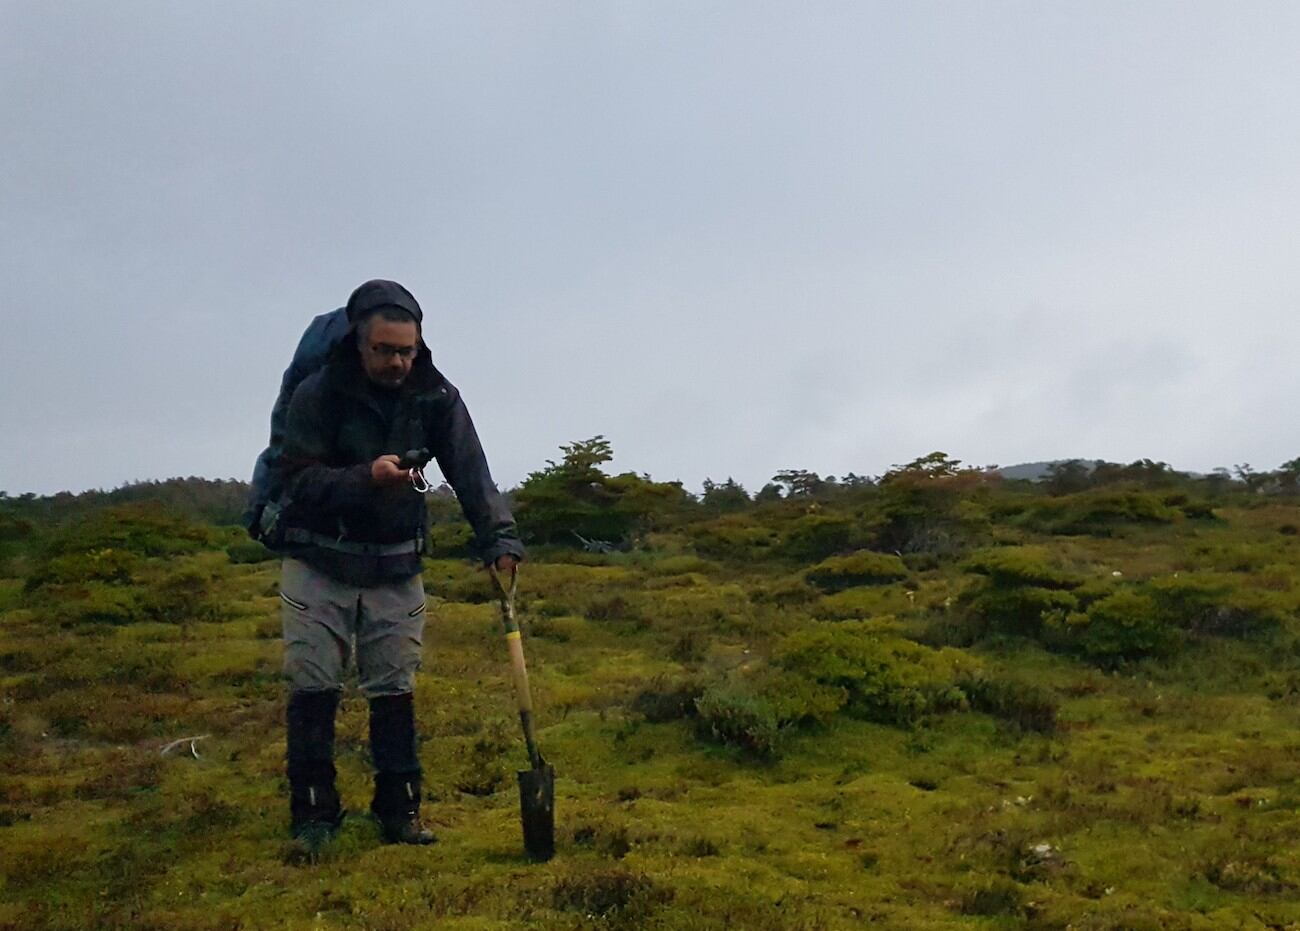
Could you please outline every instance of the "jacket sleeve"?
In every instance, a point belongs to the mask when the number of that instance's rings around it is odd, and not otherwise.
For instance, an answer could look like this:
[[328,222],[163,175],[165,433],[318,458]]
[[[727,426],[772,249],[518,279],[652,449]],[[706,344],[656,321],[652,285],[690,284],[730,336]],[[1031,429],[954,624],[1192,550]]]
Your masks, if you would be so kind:
[[294,393],[287,412],[283,452],[280,463],[285,489],[295,508],[303,508],[325,518],[342,518],[369,504],[374,491],[370,477],[370,463],[364,463],[343,467],[328,467],[332,444],[332,434],[325,417],[326,398],[320,378],[316,377],[303,382]]
[[514,519],[503,497],[493,481],[485,455],[468,411],[457,390],[448,383],[446,387],[448,402],[435,416],[436,421],[432,426],[433,452],[441,470],[456,494],[464,514],[474,532],[476,547],[485,563],[493,563],[500,555],[511,555],[519,559],[524,558],[524,547],[519,537]]

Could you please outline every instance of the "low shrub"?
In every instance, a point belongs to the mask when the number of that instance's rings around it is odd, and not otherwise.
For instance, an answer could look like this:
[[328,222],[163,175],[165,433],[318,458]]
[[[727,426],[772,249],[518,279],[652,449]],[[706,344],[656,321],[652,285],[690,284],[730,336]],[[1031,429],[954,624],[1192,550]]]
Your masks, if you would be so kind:
[[1161,496],[1161,501],[1165,506],[1177,509],[1186,519],[1214,521],[1220,520],[1214,512],[1212,502],[1201,498],[1194,498],[1188,493],[1181,491],[1166,491]]
[[687,588],[675,588],[659,592],[643,609],[643,613],[654,623],[678,629],[693,626],[714,630],[743,626],[753,614],[753,608],[746,590],[738,584],[706,585]]
[[92,624],[124,625],[150,619],[150,613],[140,591],[133,587],[119,586],[92,582],[58,598],[46,602],[45,609],[53,619],[69,625]]
[[1233,542],[1231,543],[1204,543],[1193,548],[1184,564],[1196,569],[1201,570],[1242,573],[1251,573],[1277,561],[1279,548],[1274,544]]
[[668,650],[668,656],[675,661],[684,664],[698,663],[706,657],[709,641],[708,635],[699,629],[687,629],[679,633],[672,642]]
[[743,559],[762,558],[769,554],[777,543],[779,538],[778,532],[770,526],[759,523],[747,515],[727,515],[717,519],[692,526],[690,532],[692,543],[701,555],[717,559]]
[[959,910],[963,915],[987,917],[1020,915],[1025,909],[1025,896],[1021,887],[1012,880],[1004,877],[994,876],[983,880],[967,889],[961,897]]
[[816,599],[819,594],[817,589],[808,584],[801,575],[780,578],[752,591],[752,596],[755,601],[784,607],[805,604]]
[[697,732],[702,738],[736,747],[757,758],[771,760],[779,757],[787,733],[796,726],[827,723],[849,698],[847,692],[838,686],[826,685],[779,668],[766,667],[749,673],[735,674],[709,686],[696,701],[698,717]]
[[1181,642],[1181,632],[1165,620],[1155,600],[1145,592],[1125,588],[1095,602],[1084,612],[1071,613],[1065,620],[1063,629],[1068,643],[1088,658],[1103,665],[1112,665],[1119,661],[1150,656],[1166,656],[1175,651]]
[[974,554],[962,564],[965,571],[984,576],[999,587],[1030,586],[1049,589],[1069,589],[1077,586],[1081,580],[1072,574],[1053,564],[1047,551],[1041,547],[1025,546],[988,548]]
[[52,555],[38,561],[24,584],[24,590],[29,593],[52,586],[94,582],[117,585],[129,585],[134,581],[143,561],[139,555],[128,550],[108,548],[70,552],[57,555]]
[[849,692],[840,685],[821,683],[807,676],[777,668],[769,668],[759,675],[759,686],[776,713],[778,720],[784,725],[823,725],[829,722],[838,711],[845,706],[849,698]]
[[[635,580],[636,573],[626,567],[599,563],[587,564],[579,563],[579,553],[568,553],[564,562],[535,561],[528,563],[521,587],[531,594],[546,598],[562,597],[580,600],[608,594],[610,590]],[[467,582],[474,583],[488,591],[495,592],[486,574],[476,563],[464,563],[459,570]],[[586,553],[607,561],[607,556]]]
[[1070,592],[1030,586],[1010,588],[1002,588],[984,582],[963,594],[959,602],[974,622],[979,636],[990,631],[1020,636],[1037,637],[1051,620],[1076,610],[1079,606],[1078,599]]
[[851,589],[824,596],[811,605],[811,612],[816,618],[824,620],[856,619],[860,620],[906,612],[911,604],[904,589],[897,585],[886,587],[864,587]]
[[[1052,498],[1039,499],[1026,507],[1020,521],[1035,530],[1062,535],[1091,535],[1108,536],[1117,528],[1131,524],[1167,524],[1186,518],[1183,508],[1166,502],[1166,497],[1156,493],[1129,489],[1103,488]],[[1203,516],[1202,509],[1188,505],[1198,517]]]
[[843,689],[845,711],[870,720],[906,725],[915,722],[927,714],[963,708],[967,701],[956,683],[959,674],[976,668],[974,662],[958,650],[932,649],[894,635],[883,635],[870,631],[864,624],[850,623],[833,624],[821,623],[788,636],[778,648],[773,660],[784,669],[824,687]]
[[725,682],[709,687],[698,700],[697,705],[699,722],[697,732],[702,738],[737,747],[757,758],[771,760],[779,756],[783,737],[782,724],[771,702],[749,689],[731,682]]
[[700,685],[692,680],[668,683],[656,682],[636,696],[632,703],[632,710],[644,716],[646,720],[652,723],[659,723],[690,718],[697,715],[697,703],[704,693]]
[[251,539],[239,540],[226,547],[227,557],[232,564],[257,564],[279,559],[279,555],[259,542]]
[[586,627],[582,618],[566,615],[537,614],[525,618],[527,636],[548,639],[558,643],[567,643],[583,633]]
[[453,522],[431,524],[429,531],[428,542],[429,547],[427,555],[436,558],[467,558],[473,554],[473,533],[469,525],[463,520]]
[[804,515],[795,520],[784,529],[776,549],[777,554],[786,558],[804,561],[820,560],[837,553],[842,553],[866,543],[865,535],[854,520],[847,515],[818,512]]
[[639,613],[628,600],[618,593],[610,595],[599,595],[588,600],[583,612],[585,617],[594,621],[605,621],[634,620],[639,617]]
[[1076,652],[1103,666],[1145,657],[1165,657],[1176,651],[1188,634],[1247,636],[1280,628],[1295,612],[1290,600],[1278,592],[1242,585],[1234,574],[1207,572],[1180,573],[1137,584],[1105,579],[1078,584],[1069,574],[1021,553],[994,553],[974,558],[966,567],[985,576],[958,598],[972,641],[992,631],[1039,638],[1050,648]]
[[806,579],[824,592],[836,592],[858,586],[885,584],[907,578],[908,570],[902,559],[895,555],[861,550],[848,556],[832,557],[825,559],[806,571]]
[[1276,856],[1271,856],[1262,851],[1243,849],[1243,845],[1237,845],[1237,849],[1220,853],[1204,864],[1200,872],[1208,882],[1224,891],[1254,898],[1295,892],[1296,884],[1287,876],[1288,872]]
[[[466,560],[449,558],[425,559],[423,576],[425,588],[432,595],[451,601],[479,604],[495,600],[496,592],[486,572],[481,569],[479,564]],[[525,599],[534,598],[537,590],[531,584],[522,595]],[[572,613],[566,604],[555,608],[555,613],[562,614]]]
[[214,594],[211,577],[199,570],[191,567],[183,567],[170,571],[150,587],[142,596],[142,601],[151,619],[167,623],[182,623],[196,621],[212,621],[220,619],[224,614],[224,606]]
[[1059,702],[1050,690],[1032,683],[975,672],[959,679],[957,684],[968,700],[972,710],[984,713],[1009,723],[1022,730],[1050,734],[1056,731]]
[[1219,573],[1202,572],[1198,573],[1183,573],[1151,579],[1145,586],[1145,590],[1154,601],[1163,619],[1172,626],[1197,633],[1233,636],[1243,636],[1274,629],[1282,625],[1292,613],[1287,606],[1276,594],[1254,588],[1243,587],[1234,576]]
[[1080,610],[1084,610],[1093,603],[1131,584],[1120,577],[1104,576],[1098,576],[1085,581],[1069,592],[1077,599]]
[[50,541],[44,556],[51,558],[72,553],[87,553],[105,549],[123,550],[143,556],[163,556],[195,552],[213,544],[215,538],[213,531],[157,504],[142,503],[107,508],[95,511],[63,527]]
[[1044,623],[1079,608],[1078,598],[1069,591],[1081,583],[1077,577],[1052,563],[1045,551],[1036,546],[988,548],[975,554],[963,564],[966,571],[982,576],[979,582],[962,593],[958,601],[980,636],[989,631],[1034,637],[1041,633]]

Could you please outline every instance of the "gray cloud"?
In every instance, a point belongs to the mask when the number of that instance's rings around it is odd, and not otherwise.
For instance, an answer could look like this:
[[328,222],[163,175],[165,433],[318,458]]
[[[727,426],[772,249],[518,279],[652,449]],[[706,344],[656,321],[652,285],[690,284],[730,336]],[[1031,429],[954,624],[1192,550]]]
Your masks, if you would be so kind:
[[984,4],[596,4],[571,7],[477,4],[9,4],[0,9],[0,117],[7,129],[0,181],[0,275],[5,282],[0,487],[14,493],[100,486],[170,474],[247,475],[281,371],[309,317],[338,305],[358,281],[381,274],[405,281],[428,308],[434,354],[468,398],[500,480],[513,484],[571,440],[602,432],[613,439],[619,466],[697,484],[707,474],[759,485],[780,467],[873,473],[936,448],[980,464],[1060,456],[1157,457],[1197,470],[1246,459],[1270,467],[1298,453],[1275,412],[1297,389],[1299,209],[1300,10],[1288,3]]

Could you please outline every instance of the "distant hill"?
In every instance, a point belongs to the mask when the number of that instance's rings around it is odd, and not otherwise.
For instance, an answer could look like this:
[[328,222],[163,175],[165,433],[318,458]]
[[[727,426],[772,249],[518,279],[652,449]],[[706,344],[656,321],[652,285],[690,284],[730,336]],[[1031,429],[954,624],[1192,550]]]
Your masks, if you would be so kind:
[[[1022,480],[1034,482],[1042,481],[1046,479],[1052,466],[1072,461],[1079,461],[1090,475],[1098,466],[1107,464],[1106,460],[1077,459],[1077,460],[1062,459],[1023,463],[992,470],[1007,480]],[[1205,473],[1190,471],[1175,470],[1180,474],[1193,479],[1205,478]]]
[[[1066,462],[1073,461],[1068,459],[1029,462],[1000,468],[993,470],[1005,479],[1014,480],[1041,481],[1047,477],[1051,466]],[[1080,459],[1090,473],[1104,460],[1096,460]]]

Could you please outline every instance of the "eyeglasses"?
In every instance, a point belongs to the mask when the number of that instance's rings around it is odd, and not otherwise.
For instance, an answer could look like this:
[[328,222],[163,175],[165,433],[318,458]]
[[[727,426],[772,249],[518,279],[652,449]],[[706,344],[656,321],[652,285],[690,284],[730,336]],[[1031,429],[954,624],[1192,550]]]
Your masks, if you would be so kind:
[[384,359],[399,358],[404,361],[412,361],[418,350],[418,346],[395,346],[388,344],[371,344],[369,348],[371,353]]

